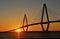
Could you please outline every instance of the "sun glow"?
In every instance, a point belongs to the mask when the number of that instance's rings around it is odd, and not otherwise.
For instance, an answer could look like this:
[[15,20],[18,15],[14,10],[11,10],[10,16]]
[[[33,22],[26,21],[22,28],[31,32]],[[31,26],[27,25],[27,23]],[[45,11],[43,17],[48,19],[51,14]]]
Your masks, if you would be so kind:
[[21,32],[21,29],[17,29],[16,32]]

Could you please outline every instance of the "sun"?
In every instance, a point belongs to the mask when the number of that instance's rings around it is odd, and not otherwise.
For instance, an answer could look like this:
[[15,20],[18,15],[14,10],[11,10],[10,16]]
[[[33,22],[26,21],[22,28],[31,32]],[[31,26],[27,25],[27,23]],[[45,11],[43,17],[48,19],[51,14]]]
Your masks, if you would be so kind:
[[17,29],[16,32],[21,32],[21,29]]

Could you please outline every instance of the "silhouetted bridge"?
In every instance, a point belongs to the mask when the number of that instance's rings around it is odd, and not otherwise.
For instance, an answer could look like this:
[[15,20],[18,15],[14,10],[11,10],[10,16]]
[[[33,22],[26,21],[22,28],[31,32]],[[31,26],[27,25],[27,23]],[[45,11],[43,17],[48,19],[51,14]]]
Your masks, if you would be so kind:
[[[53,31],[53,32],[52,31],[51,32],[47,30],[48,30],[51,23],[57,23],[57,22],[60,23],[60,20],[51,21],[49,20],[48,12],[47,12],[47,7],[46,4],[43,4],[43,10],[42,10],[41,22],[33,23],[32,24],[28,24],[28,20],[27,20],[27,17],[26,14],[24,14],[23,23],[22,27],[16,28],[16,29],[13,29],[8,31],[5,31],[5,32],[0,32],[0,39],[13,39],[13,38],[16,38],[17,39],[17,38],[20,39],[20,38],[24,38],[24,39],[27,38],[30,39],[30,38],[33,39],[33,38],[60,38],[60,31],[57,32],[57,31]],[[41,26],[43,31],[28,31],[28,27],[32,26],[32,25],[38,25],[41,24]],[[26,32],[22,32],[23,33],[23,35],[22,34],[18,34],[19,36],[17,36],[17,34],[14,32],[13,33],[11,31],[17,30],[17,29],[21,29],[22,28],[23,29],[23,31],[26,31]],[[46,11],[46,18],[47,18],[47,21],[45,22],[43,21],[43,17],[44,17],[44,10]],[[44,30],[44,25],[43,24],[47,24],[47,28],[46,28],[46,31]],[[26,21],[26,25],[24,25],[24,23]],[[15,34],[16,34],[16,36],[14,37]],[[26,27],[27,27],[27,28]],[[25,28],[26,28],[26,29]],[[20,32],[21,33],[21,32]],[[18,37],[19,37],[19,38]]]
[[[43,32],[45,31],[43,26],[45,26],[42,24],[47,24],[46,32],[48,32],[49,27],[50,23],[54,23],[59,22],[60,24],[60,20],[50,21],[49,22],[49,18],[47,8],[46,4],[43,4],[42,16],[41,17],[41,22],[30,24],[28,24],[28,22],[26,14],[24,16],[23,23],[22,27],[17,28],[12,30],[6,31],[7,32],[13,31],[17,29],[23,28],[23,30],[26,31],[27,31],[29,26],[41,24],[41,25]],[[47,22],[43,22],[44,11],[45,9],[46,13]],[[24,25],[24,23],[26,20],[26,25]],[[27,27],[27,29],[25,30],[24,28]]]

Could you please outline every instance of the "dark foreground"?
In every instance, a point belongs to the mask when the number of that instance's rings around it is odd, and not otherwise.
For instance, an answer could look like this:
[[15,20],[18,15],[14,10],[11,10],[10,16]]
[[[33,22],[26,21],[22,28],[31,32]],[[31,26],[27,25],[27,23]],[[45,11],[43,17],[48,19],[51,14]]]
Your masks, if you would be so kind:
[[60,31],[55,32],[53,31],[46,32],[34,31],[30,31],[26,32],[19,32],[21,33],[15,32],[1,32],[0,35],[0,39],[24,39],[22,38],[27,39],[40,38],[60,38]]

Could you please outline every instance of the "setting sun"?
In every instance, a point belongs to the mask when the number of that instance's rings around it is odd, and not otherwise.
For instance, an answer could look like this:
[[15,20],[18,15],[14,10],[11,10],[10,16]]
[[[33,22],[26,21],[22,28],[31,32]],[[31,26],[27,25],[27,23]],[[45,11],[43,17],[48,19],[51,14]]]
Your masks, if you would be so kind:
[[17,29],[16,32],[21,32],[21,29]]

